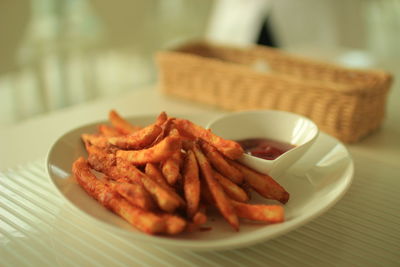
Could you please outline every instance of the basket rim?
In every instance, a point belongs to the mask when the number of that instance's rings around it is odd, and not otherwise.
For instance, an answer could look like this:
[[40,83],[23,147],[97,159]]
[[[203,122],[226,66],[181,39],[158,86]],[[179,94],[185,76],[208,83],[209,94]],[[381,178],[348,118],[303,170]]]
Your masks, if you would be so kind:
[[187,61],[187,60],[196,61],[200,63],[207,63],[215,68],[222,69],[227,72],[234,72],[240,75],[250,75],[256,78],[257,77],[279,80],[304,86],[313,87],[314,91],[323,88],[324,91],[329,91],[344,94],[357,94],[364,93],[368,91],[372,91],[376,92],[378,87],[381,93],[387,93],[391,79],[390,75],[385,75],[381,80],[379,85],[372,87],[368,83],[355,85],[351,84],[336,83],[331,81],[324,81],[304,80],[287,74],[267,72],[263,72],[252,69],[245,65],[241,65],[216,58],[209,58],[193,54],[171,50],[169,51],[158,51],[155,56],[156,60],[160,66],[160,70],[162,71],[161,64],[171,60],[178,61],[181,63]]

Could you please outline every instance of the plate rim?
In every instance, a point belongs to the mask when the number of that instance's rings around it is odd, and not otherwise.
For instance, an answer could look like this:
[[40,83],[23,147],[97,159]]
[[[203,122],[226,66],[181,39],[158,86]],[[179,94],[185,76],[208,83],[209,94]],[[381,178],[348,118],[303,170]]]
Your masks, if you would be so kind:
[[[336,138],[320,130],[320,136],[330,138],[345,151],[348,161],[341,174],[342,184],[343,189],[329,202],[315,212],[307,216],[297,217],[290,221],[286,221],[279,224],[268,225],[269,228],[275,227],[282,228],[263,237],[259,237],[261,233],[262,229],[251,232],[243,240],[239,238],[235,237],[209,241],[197,240],[179,240],[166,236],[149,235],[145,233],[130,231],[101,220],[86,212],[80,208],[67,197],[65,195],[57,185],[51,174],[50,167],[50,157],[53,150],[58,143],[66,136],[83,128],[89,127],[93,127],[101,123],[106,123],[108,120],[99,120],[81,125],[71,129],[58,137],[52,144],[48,150],[45,160],[45,167],[47,178],[57,192],[68,206],[75,210],[87,220],[96,224],[100,228],[112,230],[125,237],[133,238],[137,241],[143,241],[163,246],[167,246],[177,248],[183,248],[194,251],[217,250],[228,250],[241,247],[245,247],[272,239],[292,231],[304,225],[325,213],[333,207],[346,193],[349,189],[354,179],[354,162],[352,157],[345,145]],[[142,120],[155,118],[156,114],[139,114],[141,115],[126,116],[126,120]],[[236,234],[233,231],[232,235]],[[254,238],[255,235],[259,238]]]

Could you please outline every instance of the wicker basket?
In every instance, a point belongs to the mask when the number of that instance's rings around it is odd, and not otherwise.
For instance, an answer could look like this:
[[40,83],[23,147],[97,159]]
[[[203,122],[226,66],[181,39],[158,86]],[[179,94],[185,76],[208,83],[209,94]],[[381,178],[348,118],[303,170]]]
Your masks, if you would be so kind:
[[276,49],[260,46],[256,46],[246,49],[200,42],[185,45],[173,50],[158,52],[156,59],[158,64],[160,77],[160,88],[164,93],[230,110],[269,109],[286,110],[307,116],[318,124],[321,130],[330,134],[345,142],[355,142],[380,126],[384,116],[386,98],[391,82],[391,75],[383,71],[371,70],[356,70],[294,56]]

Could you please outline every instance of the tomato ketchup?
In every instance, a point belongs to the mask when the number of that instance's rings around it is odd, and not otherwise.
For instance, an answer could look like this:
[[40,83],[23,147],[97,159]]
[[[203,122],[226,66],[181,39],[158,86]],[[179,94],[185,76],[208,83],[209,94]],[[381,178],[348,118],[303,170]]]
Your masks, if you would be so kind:
[[236,140],[242,147],[247,154],[260,158],[269,160],[273,160],[289,150],[295,147],[294,145],[287,143],[269,139],[265,138],[248,138],[250,139]]

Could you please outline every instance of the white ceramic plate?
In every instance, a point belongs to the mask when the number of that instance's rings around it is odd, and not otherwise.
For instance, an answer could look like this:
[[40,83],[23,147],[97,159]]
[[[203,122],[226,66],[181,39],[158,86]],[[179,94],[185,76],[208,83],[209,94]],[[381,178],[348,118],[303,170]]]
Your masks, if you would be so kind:
[[[211,226],[212,230],[203,232],[187,233],[175,237],[157,236],[152,236],[141,233],[132,227],[121,218],[104,208],[84,192],[76,182],[71,178],[71,167],[74,160],[80,156],[87,156],[80,138],[81,133],[92,133],[96,131],[98,123],[93,123],[73,130],[60,137],[51,148],[47,157],[47,170],[51,181],[63,198],[83,214],[94,224],[107,231],[134,242],[147,242],[172,248],[178,248],[196,250],[223,250],[246,246],[273,238],[293,230],[315,218],[333,206],[344,194],[350,186],[353,176],[353,162],[346,148],[340,142],[326,134],[321,133],[315,143],[310,149],[279,181],[291,195],[289,202],[285,205],[286,219],[282,224],[266,225],[255,223],[241,222],[240,231],[236,232],[217,214],[211,214],[209,221],[205,226]],[[146,125],[154,121],[156,115],[132,117],[130,121],[139,125]],[[259,203],[272,203],[253,194],[253,201]],[[190,116],[182,116],[190,120]]]

